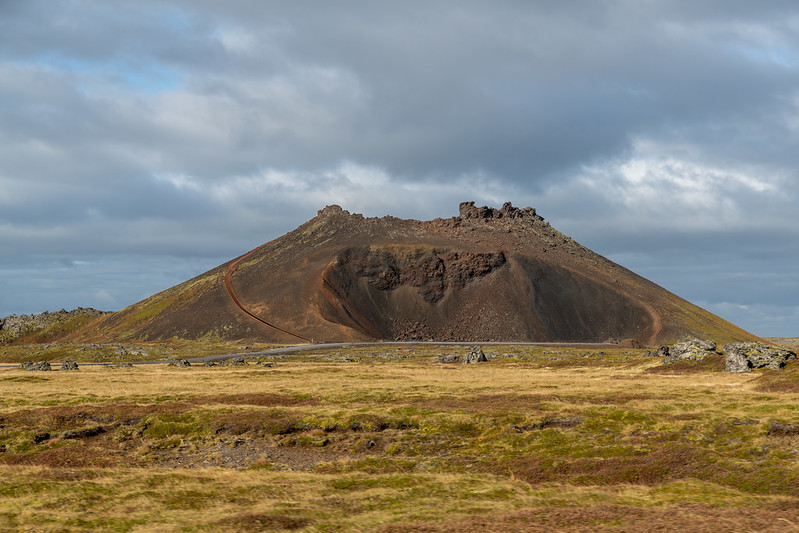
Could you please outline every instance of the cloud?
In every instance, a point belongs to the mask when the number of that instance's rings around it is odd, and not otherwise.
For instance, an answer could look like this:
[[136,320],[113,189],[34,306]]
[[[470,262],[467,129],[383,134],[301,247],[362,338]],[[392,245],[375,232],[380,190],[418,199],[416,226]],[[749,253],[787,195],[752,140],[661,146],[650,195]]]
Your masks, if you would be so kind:
[[[784,193],[792,187],[789,176],[765,165],[750,164],[749,168],[727,168],[662,154],[668,150],[652,150],[636,142],[636,149],[628,158],[585,167],[577,180],[559,185],[566,188],[581,187],[620,213],[613,218],[625,218],[638,220],[634,231],[650,231],[656,227],[691,233],[699,231],[738,231],[758,226],[765,230],[783,227],[790,208]],[[778,204],[785,210],[774,210]]]
[[787,332],[795,331],[795,324],[799,323],[799,306],[778,306],[761,304],[750,306],[727,302],[711,303],[699,302],[699,306],[705,306],[709,311],[724,317],[733,323],[740,324],[746,323],[748,328],[762,337],[785,337]]
[[221,28],[221,27],[214,30],[213,35],[222,45],[227,52],[242,54],[250,53],[254,51],[257,41],[253,34],[245,29],[234,27]]
[[371,216],[382,216],[387,213],[407,217],[428,217],[444,206],[448,211],[440,216],[457,215],[457,204],[466,198],[464,191],[469,191],[467,197],[494,204],[501,202],[515,190],[512,185],[502,184],[479,173],[454,177],[446,182],[432,181],[411,181],[398,179],[379,167],[361,165],[350,161],[343,161],[335,167],[314,171],[263,169],[248,175],[232,176],[207,183],[202,179],[181,174],[156,176],[156,180],[167,184],[177,191],[190,191],[215,204],[222,212],[231,213],[241,209],[248,211],[247,218],[255,218],[266,202],[275,206],[291,206],[285,210],[278,209],[261,215],[266,223],[276,224],[280,218],[286,218],[289,209],[301,209],[310,216],[323,206],[336,203],[356,212]]
[[[763,289],[762,309],[784,309],[784,294],[799,298],[795,285],[779,286],[796,275],[772,263],[770,256],[794,265],[797,259],[799,179],[799,11],[794,2],[634,2],[600,3],[483,2],[382,4],[251,1],[148,0],[120,5],[94,0],[55,3],[42,0],[11,0],[0,4],[0,125],[0,248],[16,252],[0,262],[45,270],[47,254],[115,264],[114,257],[136,253],[143,266],[231,256],[294,228],[330,202],[363,214],[429,218],[454,215],[459,200],[534,206],[558,228],[602,253],[631,260],[643,275],[659,275],[684,297],[756,307],[756,291]],[[752,275],[745,299],[732,298],[743,282],[724,278],[730,262],[744,255]],[[706,265],[696,271],[674,259],[681,252]],[[106,289],[120,306],[132,301],[104,287],[93,287],[87,299]],[[80,270],[90,281],[96,262]]]

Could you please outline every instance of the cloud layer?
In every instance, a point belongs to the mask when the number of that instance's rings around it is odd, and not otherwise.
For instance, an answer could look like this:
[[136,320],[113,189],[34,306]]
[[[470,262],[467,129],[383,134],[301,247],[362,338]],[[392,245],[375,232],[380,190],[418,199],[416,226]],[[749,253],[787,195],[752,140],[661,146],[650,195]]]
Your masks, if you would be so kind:
[[673,291],[761,335],[798,335],[799,288],[794,266],[799,258],[799,9],[794,2],[491,2],[406,2],[396,3],[157,0],[123,4],[93,1],[10,0],[0,4],[0,286],[0,315],[82,305],[116,309],[226,260],[301,224],[328,203],[366,214],[426,218],[454,215],[459,201],[536,206],[559,230]]

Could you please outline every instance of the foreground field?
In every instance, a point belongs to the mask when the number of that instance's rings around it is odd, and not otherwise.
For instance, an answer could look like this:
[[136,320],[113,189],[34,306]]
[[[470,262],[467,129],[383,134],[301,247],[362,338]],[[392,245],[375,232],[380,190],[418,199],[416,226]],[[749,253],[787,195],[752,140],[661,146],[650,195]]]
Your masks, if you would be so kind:
[[153,531],[252,530],[468,531],[739,530],[799,531],[799,365],[754,374],[725,374],[720,355],[700,363],[665,365],[636,351],[501,347],[485,348],[494,359],[477,365],[436,363],[437,355],[465,354],[466,348],[361,348],[221,367],[83,366],[79,371],[25,372],[18,368],[0,368],[0,529]]

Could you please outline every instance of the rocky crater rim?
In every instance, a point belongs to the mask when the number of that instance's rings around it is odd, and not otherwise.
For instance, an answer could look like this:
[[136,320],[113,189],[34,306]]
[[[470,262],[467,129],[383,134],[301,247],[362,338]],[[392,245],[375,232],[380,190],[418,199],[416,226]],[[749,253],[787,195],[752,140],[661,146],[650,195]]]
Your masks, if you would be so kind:
[[532,207],[519,208],[512,206],[512,202],[505,202],[502,207],[498,209],[486,206],[476,207],[474,201],[468,201],[459,203],[459,214],[458,218],[462,220],[477,219],[516,219],[534,221],[542,221],[545,219],[536,213],[536,209]]
[[[474,201],[464,201],[459,204],[459,215],[448,219],[454,222],[489,220],[505,219],[532,222],[544,222],[544,218],[537,214],[536,208],[532,207],[517,208],[513,206],[511,202],[505,202],[500,209],[487,206],[476,206]],[[363,214],[353,213],[343,209],[340,205],[332,204],[318,211],[317,215],[319,218],[350,217],[364,220]],[[396,219],[396,217],[387,216],[382,219]],[[374,220],[382,217],[370,217]]]

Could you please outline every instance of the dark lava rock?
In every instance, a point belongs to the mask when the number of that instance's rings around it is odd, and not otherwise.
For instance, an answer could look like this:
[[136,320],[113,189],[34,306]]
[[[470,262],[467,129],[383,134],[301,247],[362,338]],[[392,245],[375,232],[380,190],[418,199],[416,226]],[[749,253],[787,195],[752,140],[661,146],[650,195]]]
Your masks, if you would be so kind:
[[760,423],[759,421],[760,420],[747,418],[748,419],[739,419],[735,417],[734,416],[731,420],[731,424],[735,426],[742,425],[756,425]]
[[488,360],[481,348],[478,346],[474,346],[470,348],[469,352],[461,361],[462,364],[473,364],[481,362],[487,362]]
[[215,362],[211,361],[205,361],[203,364],[203,366],[208,367],[212,367],[217,365]]
[[728,344],[723,347],[726,358],[725,370],[728,372],[748,372],[756,368],[779,369],[783,368],[788,360],[796,359],[796,354],[792,351],[768,345],[763,343],[745,342],[737,342]]
[[187,360],[183,359],[184,360],[178,360],[172,361],[168,363],[168,366],[185,367],[190,367],[191,363]]
[[578,426],[583,423],[583,418],[551,418],[547,417],[536,423],[532,424],[518,426],[514,424],[510,424],[510,429],[513,429],[517,431],[524,431],[539,430],[551,427],[569,428]]
[[78,364],[74,361],[70,360],[65,360],[62,364],[60,368],[60,370],[71,371],[76,370],[80,369],[79,368]]
[[497,209],[486,206],[476,207],[474,201],[461,202],[459,206],[459,217],[462,219],[499,219],[503,218],[518,219],[525,219],[523,218],[543,220],[543,218],[536,214],[535,208],[529,207],[520,209],[512,206],[511,202],[505,202],[501,208]]
[[438,356],[436,360],[437,360],[438,363],[455,363],[460,362],[460,356],[456,355],[441,355],[443,356]]
[[378,250],[371,248],[348,248],[326,269],[323,275],[325,280],[333,287],[340,291],[364,277],[369,286],[379,291],[392,291],[404,286],[414,287],[427,303],[436,303],[443,299],[448,289],[459,291],[475,280],[485,277],[506,265],[508,259],[503,252],[477,252],[429,249],[422,248],[408,252],[399,253],[391,250]]
[[50,371],[51,369],[49,362],[45,361],[40,361],[35,363],[28,361],[21,363],[21,367],[27,371]]
[[95,426],[93,427],[87,428],[79,430],[69,430],[62,433],[61,438],[64,439],[76,439],[87,438],[99,435],[106,432],[106,428],[102,426]]
[[795,435],[799,434],[799,425],[784,424],[780,422],[776,421],[772,421],[769,425],[768,432],[769,435]]
[[247,361],[246,363],[244,356],[238,356],[240,357],[236,357],[223,361],[220,365],[227,366],[236,366],[247,365]]

